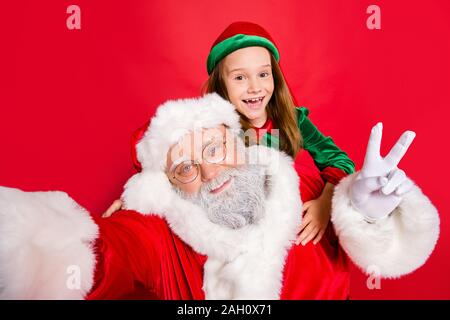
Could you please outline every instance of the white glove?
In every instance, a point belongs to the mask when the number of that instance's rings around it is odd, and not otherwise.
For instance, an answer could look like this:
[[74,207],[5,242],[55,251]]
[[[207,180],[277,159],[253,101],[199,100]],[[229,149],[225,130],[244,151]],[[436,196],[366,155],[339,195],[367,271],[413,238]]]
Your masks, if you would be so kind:
[[398,206],[402,199],[402,195],[410,191],[413,186],[412,181],[408,178],[403,170],[397,168],[398,164],[415,138],[415,133],[411,131],[404,132],[386,157],[381,157],[380,152],[383,126],[381,122],[372,128],[362,169],[350,187],[350,198],[353,206],[365,215],[366,220],[371,222],[384,217],[388,215]]

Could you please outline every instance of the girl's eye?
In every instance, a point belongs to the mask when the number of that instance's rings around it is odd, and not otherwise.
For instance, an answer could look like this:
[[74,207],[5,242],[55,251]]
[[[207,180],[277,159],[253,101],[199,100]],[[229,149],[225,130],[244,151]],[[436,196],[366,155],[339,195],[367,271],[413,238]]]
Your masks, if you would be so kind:
[[234,77],[234,80],[239,80],[237,81],[243,80],[243,76],[241,75]]
[[262,77],[268,77],[270,74],[268,72],[264,72],[259,75]]

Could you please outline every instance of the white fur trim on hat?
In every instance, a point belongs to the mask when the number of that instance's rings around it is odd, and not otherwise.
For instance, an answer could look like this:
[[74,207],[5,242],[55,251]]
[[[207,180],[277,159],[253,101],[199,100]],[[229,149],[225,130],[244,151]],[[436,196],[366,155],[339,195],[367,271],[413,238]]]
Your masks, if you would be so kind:
[[124,208],[125,208],[137,211],[143,214],[154,214],[162,216],[170,205],[175,193],[165,173],[148,170],[144,170],[130,178],[125,185],[123,193],[121,197]]
[[177,142],[186,134],[205,128],[215,128],[221,125],[225,125],[236,134],[241,128],[238,115],[233,105],[215,93],[211,93],[199,98],[183,99],[172,101],[168,101],[158,107],[157,111],[144,135],[137,145],[137,156],[142,166],[142,171],[129,179],[125,186],[121,197],[125,208],[138,211],[144,214],[153,214],[162,215],[170,205],[175,194],[165,173],[167,154],[171,146]]
[[238,115],[233,105],[215,93],[211,93],[199,98],[183,99],[166,102],[158,107],[155,115],[152,119],[149,127],[142,138],[137,145],[137,157],[142,166],[143,170],[165,171],[167,153],[171,146],[180,140],[181,137],[190,132],[203,128],[215,128],[221,125],[225,125],[233,130],[238,130],[241,128]]

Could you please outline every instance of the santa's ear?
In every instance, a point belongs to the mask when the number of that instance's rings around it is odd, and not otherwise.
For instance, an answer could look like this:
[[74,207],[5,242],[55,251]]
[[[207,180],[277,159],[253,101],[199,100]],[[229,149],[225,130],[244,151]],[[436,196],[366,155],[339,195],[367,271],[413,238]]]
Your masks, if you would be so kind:
[[149,171],[144,170],[140,173],[136,174],[129,179],[125,185],[123,193],[121,197],[125,209],[134,210],[144,214],[155,214],[163,216],[166,210],[170,205],[174,192],[168,178],[165,173],[161,172]]

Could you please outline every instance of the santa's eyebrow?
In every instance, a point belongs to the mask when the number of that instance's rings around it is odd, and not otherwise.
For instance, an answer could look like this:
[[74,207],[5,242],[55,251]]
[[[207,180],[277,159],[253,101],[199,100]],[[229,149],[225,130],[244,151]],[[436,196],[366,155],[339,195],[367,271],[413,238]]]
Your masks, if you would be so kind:
[[[226,138],[226,132],[221,134],[223,135],[222,136],[218,135],[212,135],[205,141],[207,142],[202,143],[202,145],[201,149],[203,150],[216,139],[221,138]],[[171,168],[167,171],[170,173],[181,163],[187,161],[191,161],[192,159],[186,156],[184,156],[175,160],[170,167]]]
[[[185,161],[189,161],[193,160],[191,158],[186,156],[182,156],[174,161],[171,166],[169,172],[172,172],[179,164],[185,162]],[[203,143],[201,148],[202,150],[212,143],[214,139],[214,137],[210,137],[205,143]]]
[[174,161],[171,166],[169,172],[171,172],[180,164],[186,161],[190,161],[190,159],[189,158],[184,156],[184,157],[179,158]]

